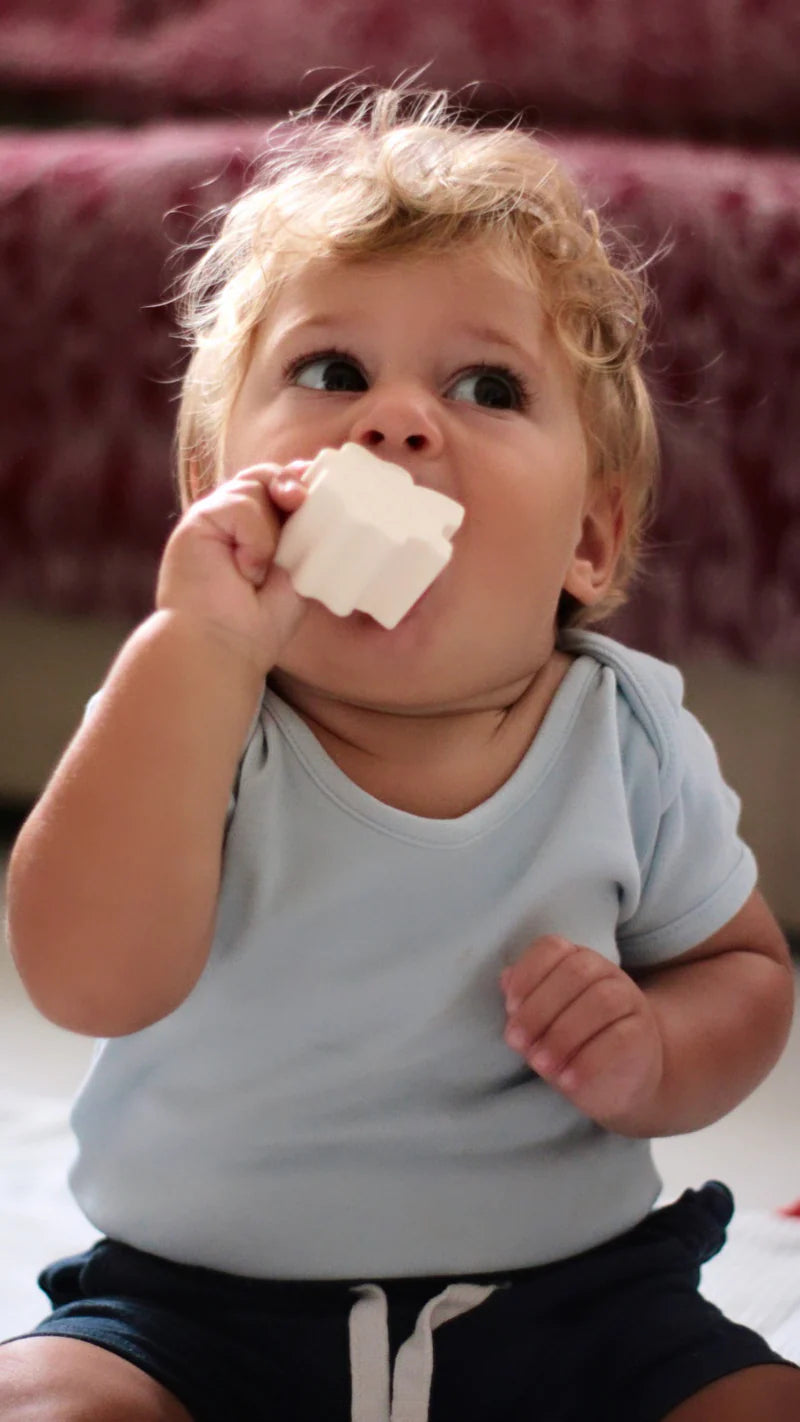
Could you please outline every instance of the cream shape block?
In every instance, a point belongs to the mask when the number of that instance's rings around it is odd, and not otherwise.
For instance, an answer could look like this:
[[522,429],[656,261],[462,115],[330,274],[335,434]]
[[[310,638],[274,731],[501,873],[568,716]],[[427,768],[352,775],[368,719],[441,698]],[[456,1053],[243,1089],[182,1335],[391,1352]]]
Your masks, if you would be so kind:
[[443,494],[417,485],[404,467],[380,459],[353,442],[338,449],[322,449],[302,478],[310,494],[283,526],[274,562],[289,573],[295,588],[302,596],[320,601],[336,615],[344,617],[357,610],[367,613],[387,629],[395,627],[448,563],[452,555],[451,539],[463,521],[464,507]]

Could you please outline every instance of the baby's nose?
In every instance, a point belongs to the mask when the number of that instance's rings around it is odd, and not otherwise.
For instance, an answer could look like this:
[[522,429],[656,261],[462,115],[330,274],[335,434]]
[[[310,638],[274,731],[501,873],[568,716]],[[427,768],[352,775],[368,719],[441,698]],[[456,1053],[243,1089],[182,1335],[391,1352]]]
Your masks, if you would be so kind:
[[371,396],[355,414],[350,433],[350,440],[372,450],[381,447],[381,454],[388,458],[391,454],[410,451],[436,456],[441,450],[444,440],[435,402],[424,395],[400,391],[382,394],[372,390]]
[[[355,437],[357,442],[369,448],[373,448],[382,444],[388,439],[383,431],[376,428],[370,428]],[[409,448],[415,450],[423,450],[429,442],[428,437],[424,432],[407,434],[402,442]]]

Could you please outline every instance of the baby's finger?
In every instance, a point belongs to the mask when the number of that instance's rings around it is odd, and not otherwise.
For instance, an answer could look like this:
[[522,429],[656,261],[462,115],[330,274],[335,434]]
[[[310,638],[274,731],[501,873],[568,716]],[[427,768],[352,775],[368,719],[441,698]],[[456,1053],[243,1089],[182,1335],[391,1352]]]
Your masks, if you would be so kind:
[[621,975],[618,967],[594,951],[578,947],[558,958],[547,974],[520,1000],[513,990],[509,995],[507,1040],[518,1050],[524,1050],[527,1045],[540,1039],[562,1013],[574,1002],[595,985],[606,979],[615,979]]
[[636,1005],[621,978],[605,978],[593,986],[572,1002],[529,1047],[526,1053],[526,1060],[540,1075],[551,1078],[559,1077],[590,1042],[600,1039],[619,1023],[636,1015]]
[[513,1013],[528,996],[557,968],[580,950],[573,942],[559,935],[552,934],[539,937],[525,950],[517,961],[503,972],[500,980],[508,1011]]
[[308,496],[308,490],[297,477],[285,471],[271,480],[268,486],[269,496],[274,504],[282,513],[291,514],[303,503]]
[[302,477],[309,465],[309,461],[297,460],[283,466],[267,462],[249,466],[238,472],[235,478],[244,483],[258,483],[275,507],[285,514],[293,513],[307,497],[308,491],[302,481]]
[[268,497],[262,482],[245,474],[228,481],[192,507],[186,519],[187,526],[193,524],[201,538],[225,545],[239,573],[257,589],[263,584],[270,566],[280,532],[280,520]]
[[574,1100],[580,1093],[593,1092],[608,1095],[611,1109],[623,1109],[630,1086],[642,1078],[644,1065],[648,1064],[651,1054],[650,1040],[645,1040],[645,1028],[641,1018],[634,1013],[616,1019],[600,1032],[586,1040],[565,1064],[556,1067],[546,1074],[560,1089],[570,1092]]
[[232,499],[225,512],[224,523],[234,561],[240,574],[256,588],[260,588],[264,582],[272,562],[277,539],[277,532],[273,520],[268,517],[265,509],[250,498]]

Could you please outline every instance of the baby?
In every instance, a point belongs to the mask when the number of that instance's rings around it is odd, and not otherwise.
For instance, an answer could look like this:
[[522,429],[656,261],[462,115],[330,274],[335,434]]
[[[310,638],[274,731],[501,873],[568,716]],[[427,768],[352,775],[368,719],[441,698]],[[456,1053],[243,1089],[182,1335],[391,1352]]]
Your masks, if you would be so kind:
[[[50,1264],[40,1278],[54,1309],[33,1334],[0,1348],[0,1416],[11,1419],[329,1422],[610,1422],[800,1420],[800,1378],[758,1336],[724,1319],[697,1291],[700,1264],[721,1248],[733,1201],[717,1182],[660,1209],[649,1138],[699,1129],[736,1106],[772,1068],[787,1038],[793,998],[789,956],[737,831],[738,800],[722,781],[711,742],[683,706],[677,671],[586,628],[621,601],[635,564],[657,461],[652,411],[640,370],[645,299],[636,271],[620,263],[552,155],[521,129],[471,127],[439,96],[376,91],[348,114],[307,118],[234,206],[186,285],[184,315],[193,345],[178,424],[183,515],[164,550],[154,613],[131,635],[16,844],[9,875],[9,924],[16,964],[34,1004],[60,1026],[103,1039],[74,1110],[73,1194],[103,1237],[87,1254]],[[358,608],[342,616],[299,592],[279,552],[283,529],[314,495],[304,474],[320,452],[352,444],[463,509],[449,562],[393,628]]]

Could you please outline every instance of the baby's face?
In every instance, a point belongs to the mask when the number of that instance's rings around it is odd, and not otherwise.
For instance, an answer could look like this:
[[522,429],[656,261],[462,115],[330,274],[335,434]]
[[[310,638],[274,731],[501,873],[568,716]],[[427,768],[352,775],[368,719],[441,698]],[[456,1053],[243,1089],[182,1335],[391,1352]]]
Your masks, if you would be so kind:
[[563,589],[588,603],[606,589],[617,550],[613,507],[589,481],[586,447],[570,367],[546,323],[531,285],[499,272],[480,249],[464,247],[446,255],[316,263],[288,280],[259,331],[227,431],[225,477],[254,462],[312,459],[321,448],[353,441],[406,468],[420,485],[441,491],[465,506],[450,565],[398,627],[389,632],[361,613],[339,619],[314,602],[281,661],[284,678],[336,699],[400,710],[503,705],[552,654],[558,600]]

